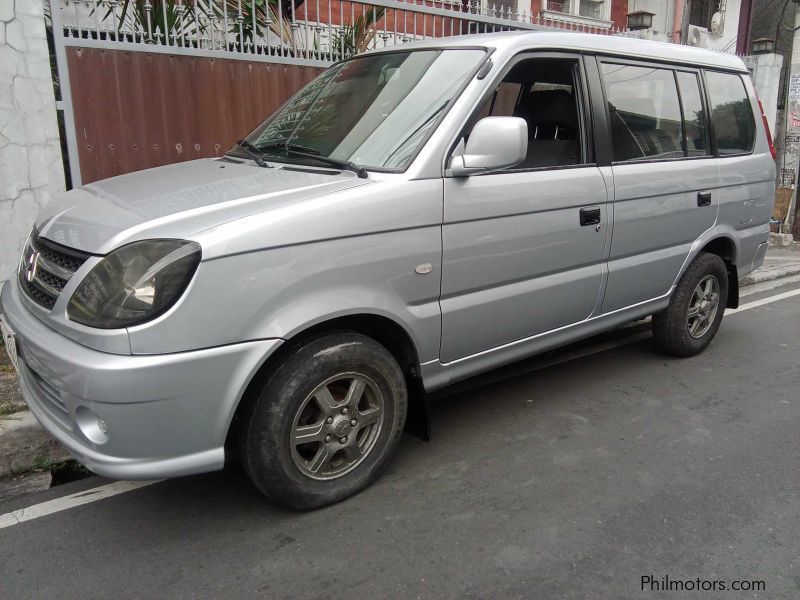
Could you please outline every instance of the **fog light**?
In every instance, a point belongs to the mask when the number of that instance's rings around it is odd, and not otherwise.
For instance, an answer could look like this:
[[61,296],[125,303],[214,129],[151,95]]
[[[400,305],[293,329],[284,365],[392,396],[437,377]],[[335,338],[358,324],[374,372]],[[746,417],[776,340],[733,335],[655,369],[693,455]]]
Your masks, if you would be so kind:
[[89,409],[83,406],[79,406],[76,411],[75,416],[75,420],[81,432],[87,439],[96,444],[103,444],[108,441],[107,428],[106,422]]

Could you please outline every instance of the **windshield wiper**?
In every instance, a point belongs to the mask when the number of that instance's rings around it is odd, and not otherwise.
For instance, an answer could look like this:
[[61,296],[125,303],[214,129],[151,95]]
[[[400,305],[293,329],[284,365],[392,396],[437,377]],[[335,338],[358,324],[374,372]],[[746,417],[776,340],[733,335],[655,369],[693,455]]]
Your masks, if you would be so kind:
[[290,146],[288,149],[290,154],[297,156],[302,156],[316,160],[330,166],[342,169],[346,169],[355,172],[359,178],[368,178],[368,171],[363,167],[355,164],[349,161],[332,158],[318,154],[296,150]]
[[314,148],[302,145],[289,143],[272,143],[274,144],[269,144],[261,148],[261,150],[280,149],[293,152],[302,152],[314,155],[320,155],[320,151]]
[[306,157],[336,168],[349,170],[355,172],[359,178],[368,178],[368,173],[366,169],[349,161],[337,159],[321,155],[320,151],[316,149],[296,144],[272,144],[259,148],[260,151],[265,152],[276,149],[285,151],[287,155]]
[[258,166],[266,168],[272,168],[263,158],[261,154],[262,150],[246,140],[240,140],[235,143],[246,152],[246,154],[251,157]]

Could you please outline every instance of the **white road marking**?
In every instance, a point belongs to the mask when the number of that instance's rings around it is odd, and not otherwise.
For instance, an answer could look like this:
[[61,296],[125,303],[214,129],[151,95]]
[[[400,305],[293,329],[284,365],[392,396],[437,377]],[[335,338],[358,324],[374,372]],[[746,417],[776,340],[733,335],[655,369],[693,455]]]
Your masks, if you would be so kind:
[[733,309],[727,309],[725,313],[727,315],[733,314],[761,306],[774,302],[798,295],[800,295],[800,289],[796,289],[750,302],[739,306],[739,308]]
[[119,481],[95,488],[93,488],[51,500],[12,512],[0,515],[0,529],[12,526],[41,517],[130,491],[154,484],[164,480],[151,480],[149,481]]

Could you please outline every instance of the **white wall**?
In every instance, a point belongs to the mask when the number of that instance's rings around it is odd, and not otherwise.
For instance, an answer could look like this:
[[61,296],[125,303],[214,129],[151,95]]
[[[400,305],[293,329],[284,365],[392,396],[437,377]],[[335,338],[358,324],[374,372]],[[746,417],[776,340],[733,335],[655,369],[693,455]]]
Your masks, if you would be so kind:
[[64,189],[64,179],[56,117],[55,102],[45,30],[42,0],[0,0],[0,281],[10,276],[17,265],[22,245],[33,223],[39,208]]
[[736,53],[736,42],[738,35],[738,27],[740,8],[741,4],[740,0],[727,0],[723,26],[722,31],[719,36],[709,35],[708,40],[708,48],[714,50],[722,51],[732,53]]
[[776,54],[762,54],[743,57],[745,63],[751,71],[754,86],[763,108],[768,121],[771,133],[775,138],[776,130],[777,103],[780,93],[779,86],[781,70],[783,65],[783,56]]
[[[642,33],[642,37],[658,41],[671,41],[671,34],[673,30],[674,0],[628,0],[629,12],[644,10],[654,13],[652,29]],[[738,33],[738,24],[741,0],[727,0],[722,31],[717,35],[709,33],[706,47],[710,49],[732,53],[736,53],[736,41]],[[688,0],[684,0],[684,10],[688,10]]]
[[674,0],[629,0],[628,5],[628,12],[643,11],[654,13],[653,20],[653,25],[651,29],[643,31],[641,38],[665,42],[671,41],[671,37],[674,6]]

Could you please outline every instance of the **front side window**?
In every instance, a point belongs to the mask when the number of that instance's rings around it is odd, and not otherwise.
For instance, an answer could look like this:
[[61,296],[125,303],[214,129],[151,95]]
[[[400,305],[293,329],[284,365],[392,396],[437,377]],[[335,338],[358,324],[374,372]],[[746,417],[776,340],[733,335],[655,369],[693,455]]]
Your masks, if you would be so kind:
[[609,63],[603,63],[602,70],[608,105],[614,160],[618,161],[679,158],[684,156],[684,145],[681,109],[673,70]]
[[534,58],[522,61],[515,65],[484,101],[468,125],[468,132],[479,119],[488,116],[512,116],[526,119],[528,134],[527,156],[523,162],[509,170],[514,170],[577,165],[586,163],[581,113],[579,69],[577,60],[567,59]]
[[451,101],[465,83],[485,55],[483,50],[452,49],[383,53],[358,57],[335,65],[301,90],[295,97],[246,138],[252,148],[269,158],[305,161],[312,155],[353,163],[360,166],[378,168],[403,169],[408,165]]
[[480,118],[488,116],[512,116],[521,94],[523,86],[521,83],[509,81],[502,81],[496,88],[489,99],[484,102],[479,113]]
[[755,124],[751,104],[740,76],[734,74],[706,71],[706,78],[711,106],[711,114],[718,151],[720,155],[727,155],[749,153],[753,148],[755,137]]

